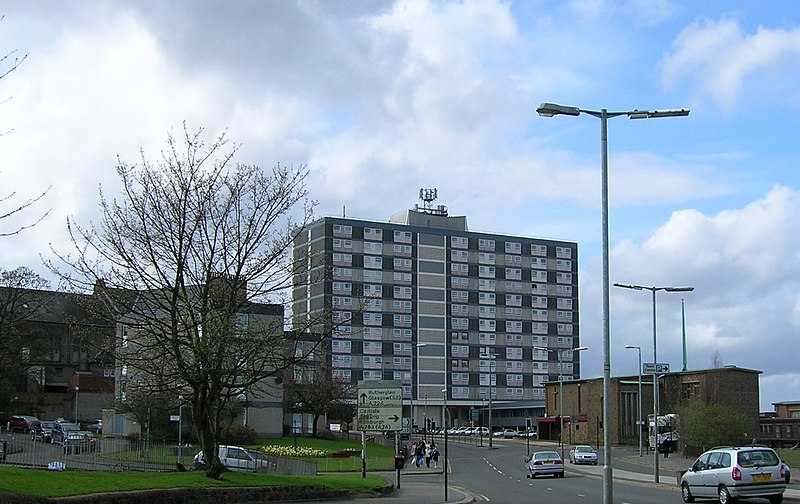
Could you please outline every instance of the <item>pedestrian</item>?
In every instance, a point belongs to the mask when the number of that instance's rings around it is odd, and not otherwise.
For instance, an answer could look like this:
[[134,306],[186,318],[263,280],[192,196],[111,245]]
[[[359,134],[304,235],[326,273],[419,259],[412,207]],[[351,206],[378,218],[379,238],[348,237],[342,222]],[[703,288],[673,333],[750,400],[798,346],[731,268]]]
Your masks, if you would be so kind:
[[417,462],[417,444],[416,440],[413,444],[412,442],[411,451],[412,456],[411,461],[412,465],[416,466]]
[[425,446],[424,441],[418,441],[415,453],[416,461],[416,468],[420,468],[424,460]]
[[426,467],[430,469],[430,464],[432,456],[432,446],[433,445],[429,444],[426,446],[425,453],[425,459]]
[[438,448],[435,443],[432,444],[431,453],[431,460],[432,458],[434,464],[434,468],[438,468],[439,454]]

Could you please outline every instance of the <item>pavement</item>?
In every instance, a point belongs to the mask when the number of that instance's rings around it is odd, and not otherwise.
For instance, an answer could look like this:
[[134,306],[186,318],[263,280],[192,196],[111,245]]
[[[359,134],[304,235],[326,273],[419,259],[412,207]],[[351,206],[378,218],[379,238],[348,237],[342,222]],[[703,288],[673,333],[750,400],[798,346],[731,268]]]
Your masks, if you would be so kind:
[[[654,470],[654,456],[652,452],[639,454],[638,447],[621,446],[612,448],[612,479],[677,488],[681,472],[686,470],[694,461],[696,457],[685,457],[680,454],[670,454],[667,458],[659,454],[659,483],[655,483]],[[441,481],[433,482],[427,476],[442,474],[441,463],[439,468],[414,467],[409,464],[401,471],[400,488],[381,498],[381,503],[390,502],[413,502],[417,504],[470,504],[476,500],[468,489],[452,486],[448,486],[448,497],[445,502]],[[567,472],[586,474],[602,478],[604,466],[578,465],[566,463]],[[794,481],[787,486],[784,498],[800,502],[800,484]],[[532,445],[531,450],[557,446],[556,442],[536,441],[536,448]],[[396,482],[396,471],[382,473],[389,482]]]

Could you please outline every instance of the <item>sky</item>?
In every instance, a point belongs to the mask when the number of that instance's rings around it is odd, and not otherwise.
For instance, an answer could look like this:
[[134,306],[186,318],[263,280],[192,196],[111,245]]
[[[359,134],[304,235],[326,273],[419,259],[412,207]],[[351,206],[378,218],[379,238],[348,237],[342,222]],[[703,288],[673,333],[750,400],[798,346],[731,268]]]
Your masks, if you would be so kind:
[[[434,188],[451,215],[467,215],[469,229],[578,242],[580,290],[582,378],[602,376],[601,171],[600,121],[591,115],[542,117],[534,111],[543,102],[614,111],[690,108],[689,117],[630,120],[624,116],[608,120],[610,282],[651,286],[693,286],[694,292],[657,293],[658,361],[682,368],[681,305],[684,301],[688,370],[730,365],[761,371],[761,411],[772,411],[774,402],[800,399],[800,372],[796,345],[800,344],[800,142],[800,12],[795,1],[544,0],[248,1],[175,0],[105,1],[5,0],[0,9],[1,75],[17,57],[28,56],[0,85],[0,213],[48,190],[33,208],[0,221],[2,234],[49,214],[33,228],[0,240],[0,269],[27,266],[46,276],[42,261],[68,249],[67,217],[85,225],[97,219],[100,186],[107,195],[119,194],[116,159],[136,164],[141,152],[155,160],[171,130],[204,128],[208,141],[223,131],[241,146],[236,160],[268,169],[277,164],[309,168],[308,189],[318,204],[314,214],[381,220],[418,203],[419,188]],[[643,362],[654,362],[652,293],[612,288],[610,310],[611,374],[636,375],[639,356],[624,345],[641,345]]]

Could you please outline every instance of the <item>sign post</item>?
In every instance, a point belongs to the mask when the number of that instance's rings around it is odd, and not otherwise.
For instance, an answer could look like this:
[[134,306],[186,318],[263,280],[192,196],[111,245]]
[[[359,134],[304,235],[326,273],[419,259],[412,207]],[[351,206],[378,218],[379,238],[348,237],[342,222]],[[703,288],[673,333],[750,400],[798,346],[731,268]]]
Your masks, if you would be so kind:
[[357,411],[358,427],[362,434],[362,477],[366,479],[366,431],[375,431],[379,432],[394,431],[397,437],[402,426],[402,383],[395,380],[371,380],[367,381],[361,380],[358,385],[357,394]]
[[669,363],[658,363],[646,362],[642,364],[642,374],[666,374],[670,372],[670,367]]

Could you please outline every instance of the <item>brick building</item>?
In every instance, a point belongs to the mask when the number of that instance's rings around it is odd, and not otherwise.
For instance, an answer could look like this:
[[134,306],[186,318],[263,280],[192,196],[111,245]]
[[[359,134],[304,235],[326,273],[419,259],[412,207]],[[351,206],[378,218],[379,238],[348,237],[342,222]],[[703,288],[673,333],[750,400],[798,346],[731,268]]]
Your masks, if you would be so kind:
[[758,442],[777,448],[788,448],[797,447],[800,443],[800,401],[788,401],[784,402],[773,403],[774,411],[770,412],[762,413],[759,420],[760,426]]

